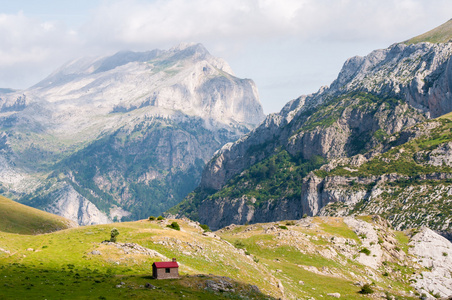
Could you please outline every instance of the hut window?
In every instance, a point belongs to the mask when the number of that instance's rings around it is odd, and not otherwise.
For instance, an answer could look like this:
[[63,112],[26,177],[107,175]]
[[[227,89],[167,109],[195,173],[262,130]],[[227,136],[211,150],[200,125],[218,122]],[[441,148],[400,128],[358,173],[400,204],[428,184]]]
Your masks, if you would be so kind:
[[165,268],[165,273],[170,273],[170,268]]

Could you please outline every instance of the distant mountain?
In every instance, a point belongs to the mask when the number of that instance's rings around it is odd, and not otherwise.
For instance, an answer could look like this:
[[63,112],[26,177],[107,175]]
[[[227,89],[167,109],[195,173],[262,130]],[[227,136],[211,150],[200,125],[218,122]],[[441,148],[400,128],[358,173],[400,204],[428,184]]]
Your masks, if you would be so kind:
[[[397,43],[386,49],[377,50],[364,57],[354,57],[346,61],[336,80],[328,87],[324,87],[314,94],[300,97],[288,103],[280,113],[269,115],[261,125],[238,141],[225,145],[205,167],[200,186],[181,203],[168,212],[188,216],[215,229],[234,223],[239,224],[300,218],[304,215],[343,215],[365,213],[384,214],[398,229],[426,225],[433,229],[444,231],[452,231],[448,185],[452,164],[449,160],[448,120],[427,121],[452,111],[452,66],[451,61],[452,43],[420,43]],[[437,29],[445,36],[452,33],[449,22]]]
[[260,123],[264,117],[253,80],[236,78],[225,61],[214,57],[200,44],[182,44],[167,51],[157,50],[142,53],[120,52],[112,56],[97,58],[83,58],[68,63],[31,88],[19,93],[0,94],[0,182],[3,193],[20,202],[64,216],[81,224],[105,223],[114,220],[132,220],[160,214],[183,199],[199,182],[202,169],[212,154],[224,144],[237,139]]
[[76,223],[67,219],[18,203],[4,197],[0,196],[0,232],[16,233],[23,234],[38,234],[47,233],[72,227],[77,227]]

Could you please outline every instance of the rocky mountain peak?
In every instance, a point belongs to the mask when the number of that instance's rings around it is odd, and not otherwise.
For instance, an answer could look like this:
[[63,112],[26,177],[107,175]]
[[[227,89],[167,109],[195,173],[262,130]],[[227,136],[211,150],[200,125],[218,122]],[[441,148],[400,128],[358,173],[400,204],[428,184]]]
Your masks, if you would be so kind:
[[[5,163],[12,170],[0,178],[0,187],[6,186],[9,174],[19,174],[13,184],[8,185],[7,193],[16,200],[66,216],[81,224],[104,223],[115,218],[142,218],[149,214],[159,214],[179,201],[194,188],[199,181],[202,168],[215,151],[228,142],[234,141],[260,123],[265,118],[253,80],[236,78],[225,61],[212,56],[202,44],[182,44],[169,50],[155,50],[143,52],[122,51],[110,56],[78,59],[66,64],[38,84],[20,93],[5,94],[0,97],[0,127],[9,129],[4,139],[0,139],[0,147],[5,150]],[[22,184],[29,178],[38,178],[32,186]]]

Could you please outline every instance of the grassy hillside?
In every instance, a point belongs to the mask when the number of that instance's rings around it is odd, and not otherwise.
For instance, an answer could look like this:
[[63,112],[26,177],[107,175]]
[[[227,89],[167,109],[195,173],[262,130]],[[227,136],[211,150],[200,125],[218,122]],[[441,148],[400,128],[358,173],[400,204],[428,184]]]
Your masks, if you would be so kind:
[[76,225],[71,221],[62,217],[51,214],[16,202],[1,196],[0,197],[0,231],[4,232],[24,234],[38,234],[51,232],[68,228]]
[[449,42],[452,38],[452,20],[450,20],[445,23],[425,33],[415,37],[405,42],[407,44],[414,44],[422,42],[439,43],[444,43]]
[[[303,299],[326,297],[328,293],[339,292],[344,299],[361,299],[369,297],[359,293],[362,283],[369,283],[377,294],[386,292],[409,299],[409,291],[414,291],[409,285],[409,276],[424,269],[414,269],[411,260],[406,259],[407,237],[401,233],[396,233],[374,222],[372,218],[364,219],[374,226],[382,245],[349,227],[343,218],[309,218],[298,221],[240,226],[231,226],[215,233],[205,233],[196,223],[186,220],[142,221],[74,228],[43,235],[34,236],[0,233],[0,275],[2,279],[0,299],[23,299],[40,297],[50,299],[66,298],[75,299],[154,299],[270,299],[274,298]],[[152,262],[169,259],[176,256],[180,265],[181,280],[152,280]],[[117,227],[120,233],[116,244],[100,242],[109,238],[112,227]],[[363,259],[375,259],[381,261],[376,269],[363,265]],[[175,221],[179,223],[181,231],[171,229],[166,226]],[[369,248],[371,253],[363,254],[364,248]],[[219,290],[214,286],[223,285]]]

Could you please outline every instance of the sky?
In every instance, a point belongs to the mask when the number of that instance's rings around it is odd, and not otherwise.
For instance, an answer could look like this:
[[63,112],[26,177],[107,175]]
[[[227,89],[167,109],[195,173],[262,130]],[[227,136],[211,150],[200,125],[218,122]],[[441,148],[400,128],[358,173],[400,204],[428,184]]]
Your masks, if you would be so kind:
[[363,56],[376,49],[386,48],[394,43],[403,41],[432,29],[452,18],[452,1],[448,0],[47,0],[0,0],[0,88],[25,89],[39,82],[60,66],[68,61],[85,56],[110,55],[122,50],[145,51],[156,49],[168,49],[182,42],[202,43],[212,55],[223,58],[229,63],[237,77],[253,79],[256,83],[265,113],[277,112],[289,101],[302,95],[316,92],[321,86],[328,85],[335,79],[346,59],[356,55]]

